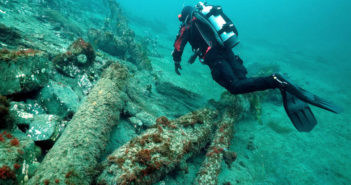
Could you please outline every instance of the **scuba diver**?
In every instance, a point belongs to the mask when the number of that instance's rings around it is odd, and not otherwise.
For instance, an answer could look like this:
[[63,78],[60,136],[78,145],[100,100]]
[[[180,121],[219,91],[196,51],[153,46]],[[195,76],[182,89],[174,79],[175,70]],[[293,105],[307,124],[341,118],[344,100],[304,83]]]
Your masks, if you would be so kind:
[[181,22],[180,30],[176,38],[172,55],[175,66],[175,72],[180,76],[181,64],[181,59],[185,45],[189,42],[195,54],[188,61],[192,64],[198,56],[201,63],[208,65],[211,71],[212,77],[216,82],[226,89],[232,94],[240,94],[279,88],[282,95],[284,107],[290,119],[298,131],[303,132],[308,132],[312,130],[317,123],[316,119],[308,104],[336,113],[343,111],[339,107],[291,83],[286,77],[279,73],[272,74],[271,76],[252,78],[246,77],[247,71],[241,58],[233,53],[232,48],[236,46],[239,42],[238,37],[238,32],[231,20],[224,14],[220,6],[211,6],[204,3],[200,2],[194,7],[188,6],[184,7],[181,13],[178,17]]

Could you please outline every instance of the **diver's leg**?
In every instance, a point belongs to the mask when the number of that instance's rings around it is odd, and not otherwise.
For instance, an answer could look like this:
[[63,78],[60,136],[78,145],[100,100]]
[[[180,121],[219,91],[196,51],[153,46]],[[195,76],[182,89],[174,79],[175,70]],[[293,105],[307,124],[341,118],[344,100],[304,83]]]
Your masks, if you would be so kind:
[[257,91],[261,91],[269,89],[273,89],[277,87],[276,83],[275,82],[271,76],[266,77],[248,78],[245,79],[239,80],[233,82],[230,88],[230,92],[234,94],[241,94],[253,92]]
[[270,89],[276,88],[277,84],[275,80],[274,80],[272,76],[266,77],[250,78],[246,78],[246,74],[242,71],[236,70],[238,71],[234,71],[231,65],[228,61],[224,60],[220,60],[215,63],[215,65],[211,66],[211,71],[213,79],[222,86],[227,89],[230,93],[235,94],[239,94],[248,93],[256,91],[260,91]]

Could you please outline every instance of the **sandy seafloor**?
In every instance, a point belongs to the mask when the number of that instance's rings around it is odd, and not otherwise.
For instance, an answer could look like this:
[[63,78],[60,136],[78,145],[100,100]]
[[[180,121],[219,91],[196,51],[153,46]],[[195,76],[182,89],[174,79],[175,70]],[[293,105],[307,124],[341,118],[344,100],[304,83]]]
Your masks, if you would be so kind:
[[[232,140],[230,149],[238,153],[238,157],[230,169],[222,162],[222,172],[219,177],[220,184],[227,182],[234,184],[297,184],[351,184],[351,110],[349,106],[351,102],[351,83],[347,82],[351,79],[350,66],[343,66],[339,64],[341,60],[347,59],[347,54],[343,56],[331,53],[324,56],[297,49],[295,51],[290,48],[284,47],[278,44],[246,38],[241,38],[241,43],[235,50],[243,59],[249,71],[255,71],[255,66],[262,65],[279,64],[281,72],[289,74],[291,79],[305,88],[342,106],[345,110],[342,114],[336,115],[317,108],[312,108],[319,123],[311,133],[300,133],[296,131],[286,115],[282,103],[263,103],[262,119],[261,123],[252,118],[248,118],[235,125],[235,135]],[[177,76],[174,72],[174,67],[170,54],[172,50],[173,34],[168,35],[158,34],[158,43],[163,46],[158,50],[165,58],[156,58],[150,57],[154,70],[161,74],[166,81],[170,81],[179,86],[189,89],[210,99],[217,99],[224,90],[212,80],[208,67],[197,62],[192,65],[185,63],[190,53],[190,46],[186,51],[183,58],[181,76]],[[176,172],[168,176],[158,184],[190,184],[204,156],[199,156],[191,159],[192,163],[189,167],[189,173]],[[33,26],[37,26],[34,20],[16,25],[10,18],[9,26],[20,26],[22,31],[26,29],[32,31]],[[46,37],[48,43],[59,43],[64,41],[55,39],[53,32],[50,37]],[[132,24],[132,28],[139,34],[143,34],[144,27]],[[40,29],[33,30],[33,35]]]

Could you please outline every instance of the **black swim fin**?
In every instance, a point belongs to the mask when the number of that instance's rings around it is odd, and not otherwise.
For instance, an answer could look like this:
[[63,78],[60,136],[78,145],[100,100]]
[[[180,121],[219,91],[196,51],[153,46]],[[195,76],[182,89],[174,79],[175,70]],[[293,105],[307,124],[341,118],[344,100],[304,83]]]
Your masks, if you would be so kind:
[[283,90],[281,92],[282,94],[284,107],[291,121],[297,130],[301,132],[309,132],[317,125],[317,121],[312,111],[307,103],[294,96],[287,92]]
[[280,87],[282,91],[286,91],[300,99],[305,102],[318,107],[335,113],[339,113],[343,111],[342,108],[338,107],[338,106],[307,91],[297,86],[296,86],[280,74],[278,73],[277,73],[273,75],[273,78],[280,83],[281,87]]

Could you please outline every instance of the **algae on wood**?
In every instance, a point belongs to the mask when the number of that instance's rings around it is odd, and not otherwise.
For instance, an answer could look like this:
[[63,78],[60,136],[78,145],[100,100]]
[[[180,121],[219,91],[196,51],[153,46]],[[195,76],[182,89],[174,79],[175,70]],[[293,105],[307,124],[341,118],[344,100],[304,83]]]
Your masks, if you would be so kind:
[[135,138],[112,153],[103,164],[104,170],[97,180],[97,184],[144,184],[151,184],[157,182],[167,174],[183,163],[192,156],[200,151],[210,140],[217,115],[217,112],[209,109],[204,109],[196,112],[190,113],[175,120],[171,121],[164,117],[157,118],[156,128],[149,129],[143,134]]
[[82,184],[86,185],[91,184],[94,175],[96,175],[96,167],[107,142],[108,142],[112,127],[117,124],[120,116],[119,114],[124,105],[123,93],[128,75],[126,68],[117,63],[110,66],[104,73],[101,78],[76,113],[62,135],[58,140],[53,147],[45,157],[35,175],[29,180],[28,184],[39,184],[59,182],[59,184]]
[[221,165],[224,155],[236,154],[228,151],[233,134],[234,130],[234,123],[238,120],[237,117],[232,117],[225,113],[222,120],[218,125],[216,132],[209,148],[206,154],[206,158],[202,164],[198,174],[193,184],[200,185],[218,185],[218,176],[221,170]]

